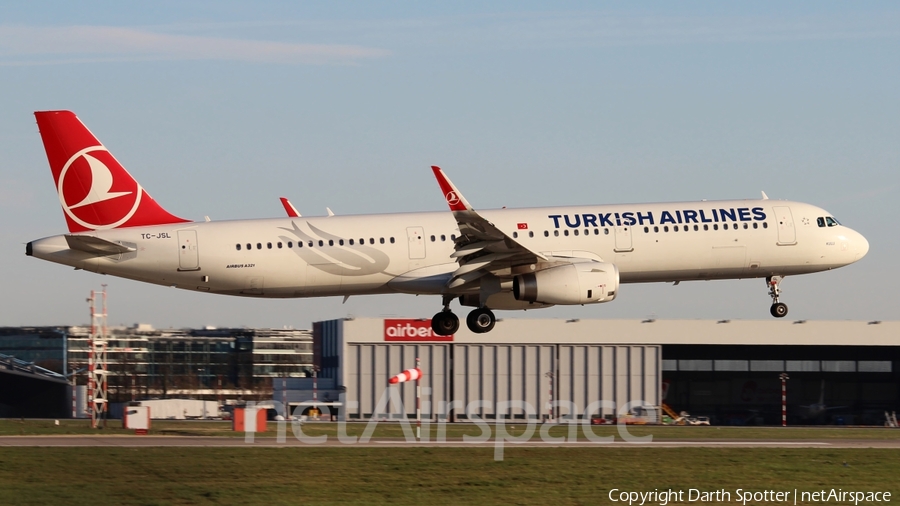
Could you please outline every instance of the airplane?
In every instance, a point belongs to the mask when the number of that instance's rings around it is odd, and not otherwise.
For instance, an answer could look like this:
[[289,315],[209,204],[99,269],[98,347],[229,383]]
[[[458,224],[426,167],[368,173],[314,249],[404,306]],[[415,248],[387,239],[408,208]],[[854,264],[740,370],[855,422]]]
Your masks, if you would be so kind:
[[821,379],[820,395],[817,403],[806,405],[802,405],[798,406],[803,409],[803,418],[808,419],[817,419],[823,416],[829,411],[845,409],[849,408],[851,406],[827,406],[824,399],[825,395],[825,380]]
[[824,271],[852,264],[865,256],[870,245],[862,235],[839,223],[828,211],[802,202],[763,199],[476,210],[437,165],[431,168],[450,211],[363,215],[304,217],[284,198],[286,218],[196,222],[174,216],[157,203],[71,111],[38,111],[35,115],[69,233],[28,242],[26,255],[88,271],[189,290],[246,297],[291,298],[400,293],[440,296],[443,308],[431,319],[433,333],[446,337],[459,330],[459,319],[449,307],[454,300],[472,309],[465,322],[474,333],[489,332],[496,324],[495,310],[526,310],[553,306],[605,303],[618,297],[620,284],[724,279],[765,278],[771,302],[770,313],[779,318],[787,315],[787,305],[779,300],[781,281],[788,276]]

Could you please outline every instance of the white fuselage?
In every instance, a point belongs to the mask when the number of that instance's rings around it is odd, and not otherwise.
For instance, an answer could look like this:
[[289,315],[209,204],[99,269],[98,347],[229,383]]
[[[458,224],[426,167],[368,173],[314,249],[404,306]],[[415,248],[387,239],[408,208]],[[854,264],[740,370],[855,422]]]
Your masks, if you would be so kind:
[[[431,212],[372,215],[286,218],[192,223],[101,230],[83,233],[136,249],[132,252],[102,257],[69,248],[64,235],[32,241],[29,248],[35,257],[95,272],[179,288],[223,294],[262,297],[303,297],[392,293],[446,294],[449,275],[459,266],[452,256],[459,229],[451,212]],[[854,262],[866,254],[869,245],[862,235],[842,225],[820,226],[818,220],[830,214],[810,204],[772,200],[741,200],[650,204],[583,206],[478,211],[480,215],[527,249],[549,256],[584,257],[616,264],[623,283],[749,278],[803,274],[837,268]]]

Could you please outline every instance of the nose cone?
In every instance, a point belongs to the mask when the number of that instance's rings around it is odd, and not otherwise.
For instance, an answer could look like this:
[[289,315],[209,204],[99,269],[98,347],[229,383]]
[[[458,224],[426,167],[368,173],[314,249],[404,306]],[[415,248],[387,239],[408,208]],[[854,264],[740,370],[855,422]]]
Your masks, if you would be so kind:
[[854,238],[853,242],[856,252],[854,261],[857,261],[864,257],[869,251],[869,244],[865,237],[862,234],[856,233],[857,238]]

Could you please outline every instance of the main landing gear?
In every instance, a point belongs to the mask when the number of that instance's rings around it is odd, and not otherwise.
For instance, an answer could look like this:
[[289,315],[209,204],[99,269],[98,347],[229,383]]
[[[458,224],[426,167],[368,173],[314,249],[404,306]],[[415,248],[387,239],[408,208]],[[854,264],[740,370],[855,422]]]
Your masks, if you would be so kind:
[[770,312],[773,317],[782,318],[788,314],[788,308],[785,303],[779,302],[779,296],[781,292],[780,288],[780,284],[783,279],[783,276],[771,276],[766,278],[767,285],[769,286],[769,294],[773,301]]
[[[441,336],[446,336],[454,334],[459,328],[459,319],[449,308],[449,303],[451,299],[446,299],[443,310],[434,315],[431,325],[434,333]],[[496,318],[492,311],[486,307],[483,307],[472,310],[469,314],[466,319],[467,326],[472,333],[484,333],[488,332],[494,328],[496,322]]]

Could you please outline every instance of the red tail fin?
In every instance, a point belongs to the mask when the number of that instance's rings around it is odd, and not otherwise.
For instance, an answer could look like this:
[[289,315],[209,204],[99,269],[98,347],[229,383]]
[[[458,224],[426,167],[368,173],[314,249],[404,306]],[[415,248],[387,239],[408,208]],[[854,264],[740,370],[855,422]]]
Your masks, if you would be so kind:
[[47,156],[70,232],[188,222],[165,211],[140,185],[82,123],[71,111],[42,111],[35,114]]

